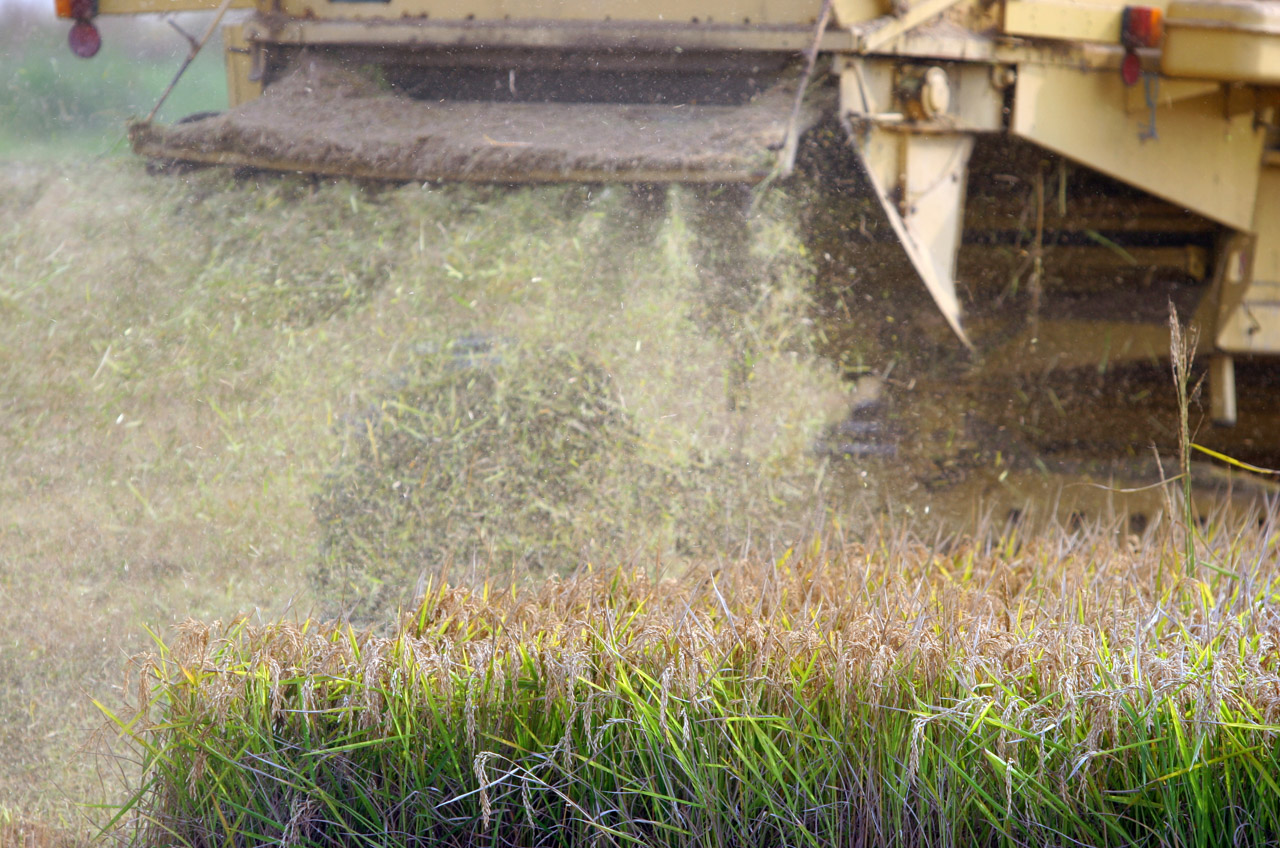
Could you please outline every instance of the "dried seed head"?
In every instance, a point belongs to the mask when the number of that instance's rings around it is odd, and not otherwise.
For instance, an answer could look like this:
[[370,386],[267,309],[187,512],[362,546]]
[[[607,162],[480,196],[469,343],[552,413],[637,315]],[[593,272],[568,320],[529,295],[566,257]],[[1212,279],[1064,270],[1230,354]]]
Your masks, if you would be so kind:
[[526,817],[526,820],[531,830],[537,829],[534,813],[529,791],[528,778],[526,777],[521,780],[521,796],[523,809]]
[[1013,806],[1013,792],[1014,759],[1011,757],[1005,760],[1004,776],[1005,790],[1005,810],[1007,816],[1012,816]]
[[659,713],[659,727],[665,732],[667,725],[667,712],[672,678],[674,673],[672,666],[668,665],[663,670],[660,680]]
[[475,678],[474,674],[467,678],[465,697],[465,723],[467,744],[471,750],[476,750],[475,686]]
[[320,802],[309,798],[295,797],[290,808],[290,817],[283,830],[279,843],[282,848],[289,848],[302,842],[310,836],[314,822],[318,819],[321,808]]
[[918,770],[924,732],[929,717],[919,716],[912,720],[912,727],[910,736],[907,777],[908,784],[913,786]]
[[473,761],[473,771],[479,784],[479,793],[481,806],[483,826],[485,830],[489,829],[491,818],[491,800],[488,790],[490,785],[487,778],[486,769],[488,762],[496,755],[492,752],[485,751],[477,754]]

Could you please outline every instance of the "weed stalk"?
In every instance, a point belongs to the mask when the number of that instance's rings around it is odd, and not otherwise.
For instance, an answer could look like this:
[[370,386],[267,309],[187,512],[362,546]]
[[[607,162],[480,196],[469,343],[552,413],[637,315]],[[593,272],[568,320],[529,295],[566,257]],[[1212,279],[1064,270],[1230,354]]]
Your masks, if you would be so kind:
[[1194,576],[1196,569],[1196,548],[1197,520],[1194,502],[1191,469],[1192,436],[1189,423],[1189,409],[1192,397],[1199,391],[1199,383],[1192,387],[1191,367],[1198,344],[1198,329],[1193,324],[1184,330],[1178,318],[1174,304],[1169,301],[1170,355],[1172,375],[1177,397],[1179,477],[1182,491],[1182,516],[1184,527],[1183,552],[1185,574],[1189,577]]

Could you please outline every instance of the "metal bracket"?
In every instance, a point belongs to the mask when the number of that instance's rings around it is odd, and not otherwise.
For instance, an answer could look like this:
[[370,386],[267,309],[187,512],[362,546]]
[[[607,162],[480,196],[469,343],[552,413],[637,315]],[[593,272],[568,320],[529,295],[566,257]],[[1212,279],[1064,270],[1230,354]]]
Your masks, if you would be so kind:
[[915,27],[941,14],[957,4],[961,0],[918,0],[910,5],[894,3],[901,10],[896,13],[882,16],[850,27],[850,31],[853,36],[855,52],[865,54],[878,51]]
[[974,349],[962,326],[960,304],[956,293],[955,276],[956,258],[962,231],[968,162],[974,141],[970,134],[915,133],[908,127],[889,127],[866,120],[850,126],[853,141],[872,187],[898,239],[947,322],[967,348]]

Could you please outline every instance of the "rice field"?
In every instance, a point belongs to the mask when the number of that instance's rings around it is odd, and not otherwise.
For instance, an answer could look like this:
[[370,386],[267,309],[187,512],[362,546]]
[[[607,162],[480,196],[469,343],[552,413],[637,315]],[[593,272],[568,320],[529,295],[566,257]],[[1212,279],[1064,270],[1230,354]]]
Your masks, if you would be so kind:
[[884,845],[1268,845],[1280,838],[1280,617],[1275,614],[1278,551],[1274,511],[1243,532],[1214,528],[1191,540],[1196,561],[1189,575],[1180,531],[1167,522],[1133,544],[1103,530],[929,545],[889,531],[859,543],[833,530],[805,548],[662,576],[639,569],[591,570],[526,591],[468,590],[428,581],[392,629],[362,630],[340,621],[184,623],[133,664],[132,708],[113,712],[127,755],[138,758],[144,776],[117,821],[133,845]]

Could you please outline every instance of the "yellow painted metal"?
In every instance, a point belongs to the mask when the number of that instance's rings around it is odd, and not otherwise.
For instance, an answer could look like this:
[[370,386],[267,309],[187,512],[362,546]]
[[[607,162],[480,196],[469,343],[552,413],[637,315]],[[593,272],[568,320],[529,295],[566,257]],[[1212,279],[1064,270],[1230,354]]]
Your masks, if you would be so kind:
[[951,116],[942,116],[927,134],[908,125],[903,114],[887,111],[898,106],[894,64],[889,62],[853,59],[840,64],[840,110],[850,126],[853,142],[874,191],[894,231],[927,288],[953,330],[966,345],[971,346],[962,326],[960,306],[956,294],[954,272],[961,232],[968,160],[973,144],[972,134],[939,132]]
[[[1153,73],[1148,75],[1150,86],[1149,90],[1146,84],[1133,86],[1129,91],[1128,107],[1131,112],[1151,110],[1147,100],[1147,91],[1151,92],[1153,101],[1164,106],[1180,101],[1209,97],[1222,114],[1230,116],[1248,115],[1255,118],[1255,123],[1262,124],[1270,123],[1264,112],[1276,102],[1277,90],[1241,85],[1213,80],[1189,80],[1159,76]],[[1172,96],[1165,95],[1167,91],[1172,91]]]
[[870,53],[881,49],[898,38],[904,33],[940,15],[958,4],[961,0],[917,0],[897,14],[882,16],[854,27],[855,50],[860,53]]
[[[839,74],[842,118],[848,123],[853,142],[875,194],[899,240],[948,324],[967,347],[972,347],[962,325],[962,312],[956,292],[955,269],[962,231],[969,158],[974,144],[974,130],[998,130],[1002,121],[1003,93],[998,72],[994,79],[989,67],[964,63],[943,63],[906,66],[886,58],[848,58],[835,63]],[[931,108],[918,102],[928,85],[935,89]]]
[[1118,73],[1090,72],[1055,66],[1025,65],[1019,68],[1011,127],[1013,133],[1155,195],[1238,230],[1251,230],[1264,135],[1251,114],[1225,116],[1226,99],[1222,94],[1157,106],[1151,126],[1152,114],[1131,113],[1126,109],[1127,93]]
[[983,62],[997,61],[999,47],[994,39],[963,28],[922,27],[902,33],[897,39],[881,48],[880,53],[896,55],[904,58],[921,57],[934,59],[945,56],[948,60]]
[[[800,24],[767,28],[739,25],[694,25],[635,21],[575,21],[503,20],[475,22],[432,18],[399,20],[303,19],[257,19],[246,24],[246,37],[252,41],[273,44],[332,46],[360,45],[423,48],[435,46],[492,50],[507,48],[530,48],[587,51],[593,48],[632,45],[650,50],[758,51],[796,53],[807,49],[813,40],[814,26]],[[829,28],[820,45],[822,51],[846,50],[853,44],[849,33]]]
[[[99,14],[125,14],[162,13],[192,11],[214,11],[221,5],[220,0],[99,0],[98,7]],[[230,9],[250,9],[255,7],[255,0],[233,0]]]
[[[989,19],[982,17],[982,6],[963,3],[951,12],[963,12],[966,20],[977,20],[983,26],[923,26],[906,32],[880,50],[879,54],[907,59],[914,58],[944,59],[958,61],[995,63],[1008,66],[1019,66],[1026,64],[1067,67],[1079,70],[1119,70],[1125,54],[1120,44],[1082,41],[1067,42],[1004,36],[1000,33],[1001,23],[992,11]],[[1158,71],[1159,56],[1153,51],[1142,51],[1144,70]],[[990,9],[997,9],[1000,4],[990,4]]]
[[1127,97],[1126,106],[1131,113],[1140,113],[1149,116],[1150,109],[1149,96],[1160,106],[1169,106],[1177,102],[1195,98],[1219,94],[1222,84],[1212,80],[1193,80],[1173,79],[1156,76],[1151,81],[1151,89],[1146,84],[1129,87],[1126,92]]
[[1216,341],[1218,348],[1229,353],[1280,354],[1280,168],[1263,168],[1260,182],[1252,241],[1239,237],[1225,254],[1218,284],[1219,308]]
[[851,27],[893,12],[893,4],[888,0],[832,0],[832,10],[837,27]]
[[[1003,31],[1009,35],[1060,40],[1120,43],[1121,17],[1125,3],[1121,0],[1114,2],[1076,2],[1072,0],[1006,0],[1004,7]],[[1142,5],[1163,7],[1169,0],[1156,0]]]
[[1234,360],[1231,356],[1218,354],[1210,357],[1210,368],[1209,379],[1211,403],[1211,417],[1214,423],[1223,426],[1235,426],[1238,417]]
[[881,202],[890,224],[936,304],[957,336],[968,346],[972,347],[962,326],[961,311],[955,285],[955,265],[962,227],[968,162],[974,139],[970,134],[922,134],[893,130],[869,123],[855,130],[855,144],[877,199]]
[[516,20],[569,21],[602,21],[606,19],[675,23],[776,25],[783,24],[815,25],[822,5],[821,0],[700,0],[694,4],[686,0],[646,0],[642,3],[605,3],[600,0],[432,0],[429,5],[422,0],[389,0],[385,2],[336,2],[332,0],[279,0],[279,12],[295,17],[370,19],[429,15],[431,19],[490,21]]
[[1166,20],[1166,36],[1160,68],[1167,75],[1271,85],[1280,84],[1280,5],[1270,0],[1175,0],[1170,4]]
[[[947,75],[951,104],[945,113],[934,115],[931,120],[913,126],[914,130],[922,132],[994,132],[1003,129],[1004,96],[1000,78],[1002,69],[974,63],[947,62],[918,66],[917,71],[931,67],[944,69]],[[833,72],[839,76],[842,102],[846,111],[886,123],[904,120],[908,116],[896,111],[895,99],[901,92],[901,62],[895,59],[849,57],[837,59],[833,64]]]
[[263,87],[261,81],[253,79],[253,48],[245,37],[244,26],[237,24],[233,24],[224,27],[222,31],[225,58],[229,107],[233,108],[256,98],[262,94]]

